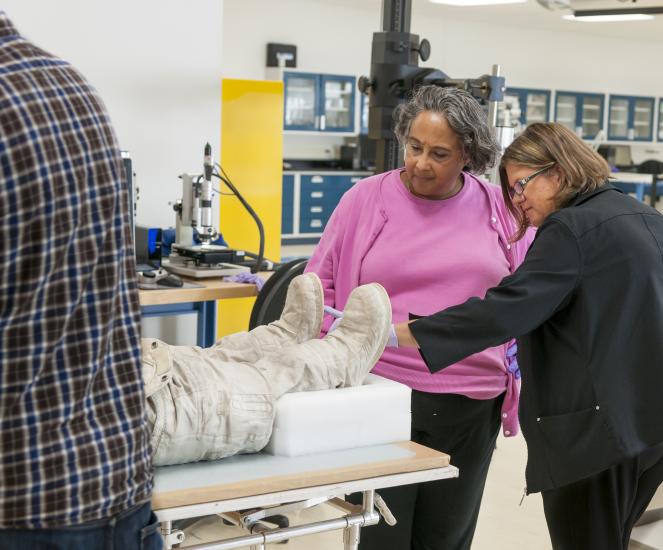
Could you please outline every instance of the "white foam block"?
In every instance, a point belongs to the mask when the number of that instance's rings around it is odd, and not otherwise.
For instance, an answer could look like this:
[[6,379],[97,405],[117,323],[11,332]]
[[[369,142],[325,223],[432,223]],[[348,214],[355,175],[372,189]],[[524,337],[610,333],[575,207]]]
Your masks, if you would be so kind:
[[264,451],[270,454],[281,456],[295,456],[410,440],[411,428],[411,391],[409,387],[370,373],[362,386],[330,390],[284,394],[278,401],[272,436]]

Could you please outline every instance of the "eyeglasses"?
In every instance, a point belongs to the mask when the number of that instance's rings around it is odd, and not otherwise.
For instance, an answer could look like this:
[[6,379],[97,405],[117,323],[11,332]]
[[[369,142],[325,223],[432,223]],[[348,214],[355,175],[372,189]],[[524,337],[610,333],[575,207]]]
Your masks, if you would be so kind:
[[536,177],[540,175],[550,169],[554,164],[553,163],[538,170],[528,176],[515,181],[512,187],[509,187],[508,191],[511,199],[513,199],[517,195],[523,195],[526,185]]

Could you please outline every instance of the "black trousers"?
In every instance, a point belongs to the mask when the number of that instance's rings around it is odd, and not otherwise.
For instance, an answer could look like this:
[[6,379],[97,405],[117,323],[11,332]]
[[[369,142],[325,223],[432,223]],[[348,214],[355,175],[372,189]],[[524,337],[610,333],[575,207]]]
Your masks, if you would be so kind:
[[542,492],[545,513],[552,544],[554,550],[627,550],[633,526],[645,510],[663,479],[663,445],[658,445],[637,456],[590,477],[557,489]]
[[[500,424],[500,415],[503,396],[489,400],[476,400],[453,394],[435,394],[412,391],[412,440],[428,447],[445,452],[451,456],[451,463],[460,469],[460,478],[378,490],[399,523],[391,527],[381,520],[380,524],[361,530],[360,550],[470,550],[486,479]],[[352,502],[361,504],[361,494],[354,494],[347,499]]]

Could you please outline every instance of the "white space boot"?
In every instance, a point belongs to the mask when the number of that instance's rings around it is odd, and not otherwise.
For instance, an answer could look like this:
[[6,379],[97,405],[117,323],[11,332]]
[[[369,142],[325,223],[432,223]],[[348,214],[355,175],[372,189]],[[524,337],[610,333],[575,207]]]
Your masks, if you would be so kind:
[[389,336],[392,318],[390,300],[384,288],[375,282],[355,288],[350,295],[346,304],[343,317],[337,328],[323,339],[315,339],[272,353],[254,364],[255,368],[261,371],[270,385],[273,395],[277,398],[287,392],[320,390],[361,384],[384,350]]
[[295,345],[319,336],[323,319],[324,293],[321,281],[315,273],[305,273],[294,278],[288,287],[284,308],[280,318],[276,321],[268,324],[259,326],[248,332],[239,332],[224,337],[215,343],[213,347],[225,350],[237,350],[241,352],[246,352],[244,362],[253,362],[258,360],[268,353],[277,351],[286,346]]

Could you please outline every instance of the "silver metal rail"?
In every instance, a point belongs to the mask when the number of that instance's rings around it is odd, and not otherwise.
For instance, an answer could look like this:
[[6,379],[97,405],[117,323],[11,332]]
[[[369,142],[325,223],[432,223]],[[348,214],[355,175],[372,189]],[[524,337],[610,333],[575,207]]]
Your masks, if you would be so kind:
[[[363,504],[360,512],[338,518],[311,523],[306,525],[285,528],[267,529],[263,532],[233,538],[211,543],[188,546],[186,550],[228,550],[236,548],[249,547],[253,550],[264,550],[266,544],[277,543],[288,539],[325,532],[343,529],[344,550],[357,550],[360,538],[360,531],[361,527],[377,524],[380,517],[374,508],[374,490],[363,492]],[[182,531],[171,532],[171,522],[162,522],[162,534],[164,538],[166,550],[170,550],[173,543],[183,542],[184,538]]]

